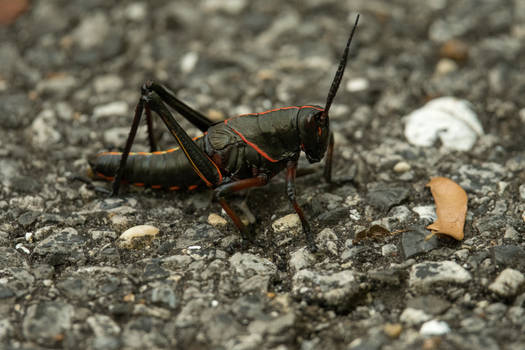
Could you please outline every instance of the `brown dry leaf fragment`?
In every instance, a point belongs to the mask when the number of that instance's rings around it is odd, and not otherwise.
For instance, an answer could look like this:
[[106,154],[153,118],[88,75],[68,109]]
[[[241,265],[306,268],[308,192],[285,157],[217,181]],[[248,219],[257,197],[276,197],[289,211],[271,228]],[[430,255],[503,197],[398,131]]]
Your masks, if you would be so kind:
[[357,244],[363,240],[380,240],[385,237],[390,235],[392,233],[385,228],[381,226],[377,225],[372,225],[372,226],[364,230],[357,233],[353,241],[353,244]]
[[460,186],[450,179],[443,177],[435,177],[425,186],[430,187],[431,192],[436,204],[436,211],[438,219],[432,224],[426,227],[434,233],[439,233],[449,235],[457,240],[461,240],[465,237],[463,231],[467,209],[467,194]]
[[441,46],[440,51],[440,56],[454,60],[458,62],[463,62],[467,60],[469,51],[469,46],[464,42],[460,40],[455,39],[451,39],[446,42]]
[[8,25],[14,22],[19,15],[20,15],[28,8],[29,2],[28,0],[0,0],[0,25]]

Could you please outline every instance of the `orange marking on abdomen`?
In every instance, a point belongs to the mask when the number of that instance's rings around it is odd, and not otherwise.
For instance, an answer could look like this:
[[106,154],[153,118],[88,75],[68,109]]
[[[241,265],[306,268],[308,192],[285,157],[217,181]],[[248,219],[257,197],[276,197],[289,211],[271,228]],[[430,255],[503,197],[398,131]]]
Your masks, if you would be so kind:
[[136,182],[132,184],[135,186],[137,186],[141,187],[145,185],[145,184],[140,182]]
[[193,191],[191,190],[195,190],[198,186],[199,185],[190,185],[188,188],[188,190]]
[[151,185],[151,188],[154,189],[161,189],[162,187],[162,185]]
[[108,181],[113,181],[114,179],[114,177],[112,176],[107,176],[102,173],[98,172],[96,172],[95,176]]
[[172,191],[176,190],[180,190],[180,187],[178,186],[173,186],[169,187],[169,190]]

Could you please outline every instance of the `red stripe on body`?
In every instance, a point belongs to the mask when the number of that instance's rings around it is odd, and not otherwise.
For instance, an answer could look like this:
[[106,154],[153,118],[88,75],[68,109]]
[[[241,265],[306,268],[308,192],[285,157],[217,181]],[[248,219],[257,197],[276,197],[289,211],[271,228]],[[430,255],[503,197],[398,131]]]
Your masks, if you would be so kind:
[[[255,144],[247,140],[240,132],[235,129],[231,127],[230,127],[236,134],[240,136],[243,141],[255,150],[262,156],[271,162],[275,163],[279,161],[272,158],[266,153],[262,150]],[[226,120],[223,122],[227,125],[228,120]]]
[[[240,117],[245,116],[256,115],[254,116],[262,115],[282,110],[295,109],[311,108],[320,111],[324,111],[324,109],[314,106],[306,105],[304,106],[295,106],[283,107],[265,111],[258,113],[252,113],[244,114],[224,120],[224,122],[227,126],[229,120]],[[268,160],[274,163],[279,161],[272,158],[255,144],[249,141],[238,131],[230,126],[231,129],[247,144],[255,150],[262,156]]]

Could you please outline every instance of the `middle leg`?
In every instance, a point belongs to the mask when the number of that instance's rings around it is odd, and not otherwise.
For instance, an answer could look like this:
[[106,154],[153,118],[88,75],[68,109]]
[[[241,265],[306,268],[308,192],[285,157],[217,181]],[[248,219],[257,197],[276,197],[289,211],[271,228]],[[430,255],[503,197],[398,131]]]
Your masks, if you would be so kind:
[[297,164],[297,160],[292,160],[287,163],[286,186],[286,192],[288,197],[301,221],[307,244],[310,251],[315,252],[317,249],[313,235],[309,224],[306,218],[302,209],[297,202],[296,198],[295,183]]

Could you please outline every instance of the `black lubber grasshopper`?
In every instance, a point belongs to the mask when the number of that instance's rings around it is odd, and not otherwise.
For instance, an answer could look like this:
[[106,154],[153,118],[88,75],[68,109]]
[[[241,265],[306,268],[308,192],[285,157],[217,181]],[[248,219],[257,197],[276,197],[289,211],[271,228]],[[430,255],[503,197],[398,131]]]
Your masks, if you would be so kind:
[[[276,174],[286,168],[286,193],[301,221],[309,249],[315,250],[315,243],[310,226],[295,197],[295,179],[299,155],[302,150],[310,163],[320,162],[326,152],[325,179],[330,182],[334,140],[329,128],[329,109],[338,90],[346,66],[350,45],[359,20],[358,15],[343,52],[337,71],[331,85],[324,108],[313,105],[295,106],[273,109],[261,113],[245,114],[217,123],[213,122],[175,97],[167,88],[153,82],[146,82],[141,89],[141,96],[135,110],[132,126],[123,152],[106,152],[98,154],[90,164],[95,177],[113,181],[113,195],[117,195],[122,180],[136,185],[170,189],[191,189],[203,184],[212,189],[215,197],[240,231],[243,239],[251,239],[247,228],[225,200],[225,195],[244,189],[264,185]],[[151,110],[159,115],[180,147],[164,151],[156,151],[156,143],[153,136]],[[129,153],[144,110],[146,115],[151,153]],[[166,104],[180,114],[203,132],[203,136],[193,139],[188,136],[169,111]]]

